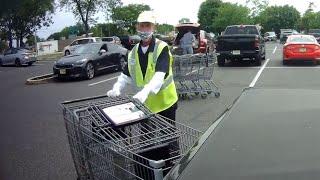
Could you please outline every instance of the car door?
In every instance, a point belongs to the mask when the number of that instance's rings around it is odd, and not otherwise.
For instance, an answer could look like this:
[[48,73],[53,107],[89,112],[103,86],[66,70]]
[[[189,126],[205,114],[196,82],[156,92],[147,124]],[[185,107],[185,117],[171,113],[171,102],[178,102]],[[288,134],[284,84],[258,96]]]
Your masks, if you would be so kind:
[[13,60],[12,55],[12,49],[7,49],[9,50],[6,50],[5,54],[4,52],[3,63],[5,65],[14,64],[14,61],[12,64],[12,58]]
[[112,67],[114,65],[111,62],[112,56],[112,52],[109,45],[105,44],[103,44],[101,48],[100,47],[100,51],[102,49],[106,50],[106,53],[101,54],[100,52],[99,55],[98,62],[99,64],[99,69],[104,69]]

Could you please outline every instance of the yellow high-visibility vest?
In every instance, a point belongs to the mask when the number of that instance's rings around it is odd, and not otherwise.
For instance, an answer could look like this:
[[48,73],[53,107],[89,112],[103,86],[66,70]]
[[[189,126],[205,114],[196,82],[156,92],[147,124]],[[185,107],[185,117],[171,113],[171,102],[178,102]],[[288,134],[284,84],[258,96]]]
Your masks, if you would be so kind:
[[[128,67],[130,75],[133,80],[135,85],[138,89],[142,89],[151,80],[155,73],[155,69],[157,62],[157,60],[162,51],[164,47],[168,46],[166,42],[156,39],[154,50],[148,54],[148,62],[145,76],[144,78],[142,73],[139,59],[138,50],[139,44],[136,44],[135,46],[129,54],[128,59]],[[144,104],[151,112],[156,113],[163,111],[169,108],[178,101],[178,97],[173,79],[173,73],[172,69],[173,59],[171,52],[169,50],[169,71],[168,75],[164,80],[163,84],[160,90],[157,94],[150,93]]]

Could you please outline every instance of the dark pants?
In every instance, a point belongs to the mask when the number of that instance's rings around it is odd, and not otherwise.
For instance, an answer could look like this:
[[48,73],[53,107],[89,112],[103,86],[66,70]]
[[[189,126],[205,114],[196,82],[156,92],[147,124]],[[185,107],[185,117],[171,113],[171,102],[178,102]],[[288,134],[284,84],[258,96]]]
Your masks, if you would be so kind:
[[[172,142],[167,145],[163,147],[147,151],[139,154],[145,158],[157,161],[158,160],[164,160],[169,159],[173,155],[169,153],[172,151],[179,151],[178,142]],[[152,171],[141,166],[136,166],[135,169],[137,175],[142,178],[145,179],[149,180],[150,179],[154,179]],[[176,117],[177,103],[176,103],[169,108],[168,109],[158,113],[159,114],[174,121],[176,120]],[[171,162],[166,162],[166,167],[172,166]],[[164,171],[164,176],[168,173],[168,169],[167,171]],[[148,162],[140,162],[144,164]],[[169,123],[172,124],[172,123],[173,122]]]

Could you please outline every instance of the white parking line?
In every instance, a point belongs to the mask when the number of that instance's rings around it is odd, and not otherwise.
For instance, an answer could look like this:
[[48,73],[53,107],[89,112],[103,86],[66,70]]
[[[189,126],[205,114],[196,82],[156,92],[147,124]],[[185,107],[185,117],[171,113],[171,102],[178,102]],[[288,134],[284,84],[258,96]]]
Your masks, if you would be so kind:
[[249,86],[250,88],[254,87],[259,78],[266,66],[270,60],[271,59],[267,59],[256,75],[255,77]]
[[284,66],[280,67],[282,66],[278,67],[274,67],[270,66],[271,67],[267,67],[264,69],[320,69],[320,66],[308,67],[288,67]]
[[90,84],[87,86],[92,86],[102,83],[112,80],[118,78],[118,76],[114,77],[104,80],[100,81],[99,81],[95,83]]
[[273,51],[273,53],[274,55],[277,49],[277,46],[276,46]]

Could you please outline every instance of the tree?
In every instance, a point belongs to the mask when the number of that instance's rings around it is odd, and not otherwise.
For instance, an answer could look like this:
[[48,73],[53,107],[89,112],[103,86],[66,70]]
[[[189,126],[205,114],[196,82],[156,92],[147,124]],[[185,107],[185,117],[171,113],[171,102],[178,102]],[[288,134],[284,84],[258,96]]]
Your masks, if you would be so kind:
[[252,20],[250,18],[250,10],[247,8],[243,6],[237,4],[227,3],[223,3],[219,8],[217,14],[217,15],[213,24],[214,28],[216,31],[217,32],[222,32],[226,27],[227,26],[231,25],[246,24],[251,24],[252,22]]
[[72,11],[76,18],[80,19],[84,25],[84,30],[87,37],[90,29],[90,24],[96,23],[95,22],[94,15],[96,14],[99,9],[105,9],[110,12],[110,8],[114,8],[121,4],[120,0],[59,0],[60,4],[60,7],[66,7],[67,9]]
[[91,32],[93,33],[93,36],[103,37],[110,36],[118,36],[127,34],[127,32],[123,30],[124,29],[118,27],[116,24],[112,23],[106,23],[102,24],[98,24],[91,28]]
[[157,27],[157,33],[166,35],[174,30],[174,26],[169,24],[158,24]]
[[53,39],[58,40],[62,37],[68,38],[70,34],[71,35],[79,36],[85,34],[84,27],[84,25],[80,23],[77,23],[77,24],[73,26],[69,26],[64,28],[59,32],[54,33],[50,35],[47,39]]
[[10,42],[10,47],[12,47],[12,40],[14,36],[18,41],[18,46],[23,46],[23,38],[34,33],[35,30],[44,26],[48,26],[51,22],[51,14],[54,10],[54,0],[20,0],[20,6],[10,10],[3,14],[0,18],[0,27],[2,31],[6,32],[7,37]]
[[271,6],[265,9],[264,11],[260,13],[259,17],[257,18],[260,23],[264,28],[264,30],[269,31],[275,31],[276,33],[280,33],[280,29],[297,29],[299,25],[300,19],[300,14],[298,10],[292,6],[286,5],[284,6]]
[[222,1],[220,0],[205,0],[200,6],[198,14],[199,23],[200,23],[202,29],[203,29],[206,31],[216,32],[216,30],[213,24],[216,19],[218,14],[218,10],[221,5],[222,5]]
[[269,4],[269,0],[246,0],[246,7],[250,7],[251,11],[250,17],[251,16],[252,18],[256,17],[263,11],[267,8]]
[[179,20],[179,24],[186,23],[190,23],[191,22],[189,18],[183,18]]
[[300,26],[298,27],[302,30],[309,31],[311,29],[318,29],[320,26],[320,12],[314,13],[316,12],[310,11],[307,10],[305,14],[303,16],[300,21]]
[[138,17],[141,12],[151,10],[151,9],[148,5],[140,4],[130,4],[126,6],[118,7],[114,8],[111,17],[114,22],[126,29],[129,33],[133,34],[136,32],[135,27],[136,21]]

